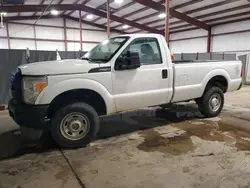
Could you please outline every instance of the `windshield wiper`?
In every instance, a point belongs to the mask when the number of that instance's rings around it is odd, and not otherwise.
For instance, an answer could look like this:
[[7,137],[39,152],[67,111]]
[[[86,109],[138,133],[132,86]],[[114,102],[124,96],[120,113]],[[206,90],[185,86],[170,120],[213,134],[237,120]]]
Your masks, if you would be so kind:
[[92,59],[85,57],[81,58],[83,60],[87,60],[91,62],[92,63],[107,63],[107,61],[103,59]]
[[86,57],[83,57],[80,59],[84,60],[93,61],[91,59]]

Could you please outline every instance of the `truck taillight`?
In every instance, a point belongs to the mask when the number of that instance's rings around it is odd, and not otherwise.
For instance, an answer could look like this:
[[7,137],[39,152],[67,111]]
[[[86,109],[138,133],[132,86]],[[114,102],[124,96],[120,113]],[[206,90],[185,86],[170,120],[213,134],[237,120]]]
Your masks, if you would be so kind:
[[171,54],[171,60],[174,61],[174,54]]

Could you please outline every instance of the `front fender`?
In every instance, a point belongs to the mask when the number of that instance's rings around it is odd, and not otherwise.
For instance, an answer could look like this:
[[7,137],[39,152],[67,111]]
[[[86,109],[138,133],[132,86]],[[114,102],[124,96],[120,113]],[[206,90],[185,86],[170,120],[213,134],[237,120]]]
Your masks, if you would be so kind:
[[77,78],[78,79],[69,79],[58,82],[53,85],[48,85],[39,95],[35,103],[36,104],[41,105],[46,104],[50,104],[53,99],[59,95],[63,93],[71,90],[80,89],[87,89],[92,90],[100,94],[104,100],[106,104],[108,114],[116,111],[114,100],[112,96],[105,87],[101,84],[95,81],[94,80]]

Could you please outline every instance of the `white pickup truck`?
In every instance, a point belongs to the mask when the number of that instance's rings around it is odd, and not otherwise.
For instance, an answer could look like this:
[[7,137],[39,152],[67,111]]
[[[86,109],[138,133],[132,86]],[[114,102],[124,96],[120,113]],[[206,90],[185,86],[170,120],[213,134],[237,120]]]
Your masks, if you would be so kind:
[[172,62],[170,52],[163,36],[156,34],[135,34],[119,36],[106,40],[99,44],[86,54],[79,60],[69,60],[41,62],[23,65],[18,67],[16,73],[12,75],[11,84],[11,89],[13,97],[9,103],[9,113],[20,127],[23,134],[33,139],[38,139],[41,135],[44,129],[49,129],[53,138],[60,146],[70,148],[82,147],[89,143],[97,133],[99,128],[99,116],[102,116],[140,108],[192,100],[196,101],[202,114],[206,117],[215,117],[221,112],[224,102],[224,93],[240,89],[242,80],[242,65],[240,61],[208,61]]

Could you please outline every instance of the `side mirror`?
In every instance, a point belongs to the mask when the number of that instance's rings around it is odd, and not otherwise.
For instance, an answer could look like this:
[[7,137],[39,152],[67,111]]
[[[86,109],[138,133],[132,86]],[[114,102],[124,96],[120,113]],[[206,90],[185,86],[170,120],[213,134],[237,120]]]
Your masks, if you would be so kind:
[[135,52],[133,52],[127,51],[127,53],[124,57],[120,57],[116,60],[115,65],[115,70],[126,70],[135,69],[139,67],[140,67],[140,60],[139,53]]

